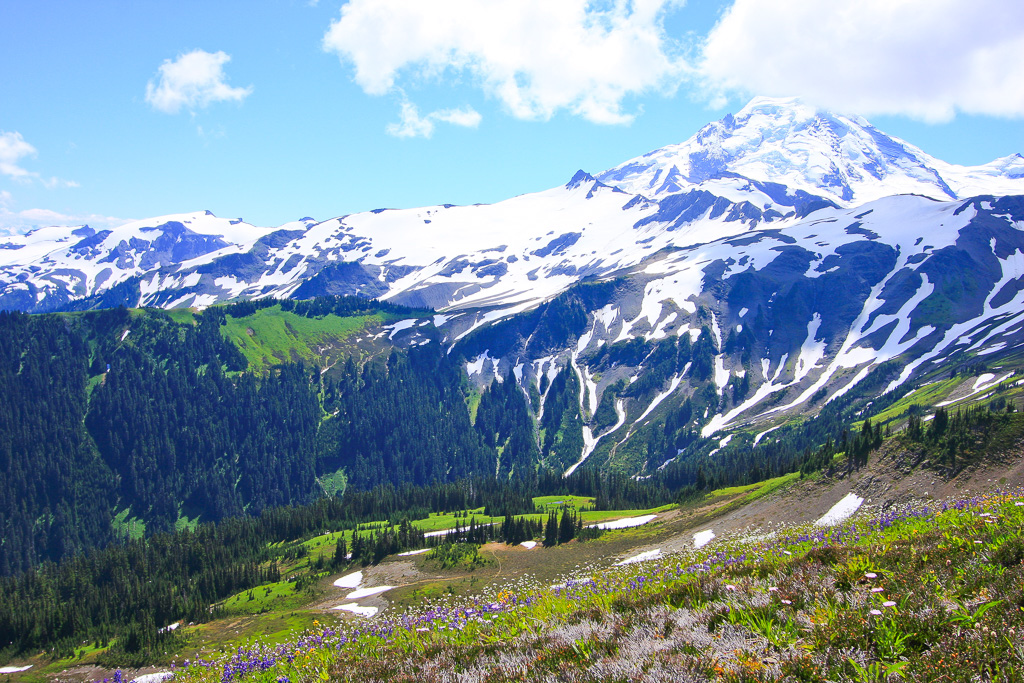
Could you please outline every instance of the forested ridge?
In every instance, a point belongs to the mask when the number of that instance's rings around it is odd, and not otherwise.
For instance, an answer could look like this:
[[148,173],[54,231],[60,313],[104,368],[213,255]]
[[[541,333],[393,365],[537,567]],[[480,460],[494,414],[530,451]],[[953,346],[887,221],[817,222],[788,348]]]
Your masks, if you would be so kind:
[[[247,360],[220,331],[227,315],[244,317],[277,302],[259,302],[212,308],[188,318],[174,317],[160,310],[132,311],[121,308],[86,313],[35,315],[0,312],[0,476],[0,574],[8,575],[110,543],[129,527],[151,534],[170,531],[187,520],[214,521],[278,506],[309,503],[326,494],[322,477],[334,475],[334,490],[342,488],[346,472],[354,487],[365,489],[384,482],[426,484],[493,472],[494,453],[470,426],[459,367],[434,345],[359,365],[350,361],[341,371],[325,377],[319,369],[288,362],[263,373],[245,372]],[[336,297],[287,305],[289,311],[308,317],[374,312],[375,301]],[[400,313],[408,310],[382,303],[379,309]]]

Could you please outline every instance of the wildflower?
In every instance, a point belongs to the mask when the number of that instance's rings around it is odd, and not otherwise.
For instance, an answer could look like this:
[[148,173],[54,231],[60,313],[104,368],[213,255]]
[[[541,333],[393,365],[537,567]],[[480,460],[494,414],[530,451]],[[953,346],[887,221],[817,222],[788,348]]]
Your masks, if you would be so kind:
[[774,586],[772,586],[768,588],[769,593],[770,592],[774,592],[778,591],[778,588]]
[[869,579],[873,579],[877,578],[877,574],[873,572],[865,572],[865,577]]
[[882,614],[882,612],[880,610],[876,609],[871,609],[870,612],[870,614],[875,615],[877,616]]
[[896,605],[897,604],[893,601],[887,601],[883,602],[883,607],[895,607]]
[[786,605],[790,605],[793,603],[789,600],[787,599],[783,599],[782,598],[781,603]]
[[874,593],[878,593],[883,592],[884,589],[880,587],[873,587],[870,592]]
[[737,589],[736,585],[730,584],[726,584],[725,588],[730,591],[736,591]]

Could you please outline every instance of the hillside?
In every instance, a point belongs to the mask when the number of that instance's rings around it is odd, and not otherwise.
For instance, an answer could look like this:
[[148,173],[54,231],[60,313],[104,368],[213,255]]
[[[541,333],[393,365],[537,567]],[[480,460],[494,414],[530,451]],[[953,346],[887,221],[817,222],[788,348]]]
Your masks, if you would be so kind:
[[433,344],[402,347],[437,334],[430,326],[404,331],[401,322],[417,311],[363,300],[338,298],[301,302],[241,304],[198,312],[125,309],[41,316],[0,313],[0,378],[4,399],[0,415],[2,442],[0,506],[4,543],[0,545],[0,574],[9,575],[119,540],[288,505],[306,504],[344,490],[347,481],[361,490],[386,482],[424,485],[492,472],[497,454],[473,431],[461,373]]
[[[323,674],[341,680],[447,680],[454,664],[464,680],[492,680],[496,671],[512,680],[615,680],[626,675],[649,681],[682,676],[687,680],[785,680],[858,680],[860,669],[877,679],[885,669],[900,670],[906,680],[928,680],[937,675],[965,681],[971,672],[1013,680],[1023,662],[1012,638],[1000,639],[1006,628],[1020,629],[1019,588],[1023,554],[1024,419],[1004,413],[970,427],[960,470],[946,471],[907,436],[892,437],[852,471],[837,465],[807,476],[713,491],[681,505],[649,511],[619,511],[618,515],[654,514],[654,522],[588,540],[529,550],[493,541],[479,548],[478,564],[444,568],[428,555],[393,556],[374,566],[328,569],[316,585],[296,591],[288,581],[240,592],[220,605],[227,612],[208,624],[178,628],[176,680],[203,681],[229,673],[232,681],[309,678]],[[92,664],[101,651],[84,654],[85,663],[33,661],[50,671],[70,667],[61,678],[86,681],[104,674]],[[314,534],[305,541],[311,567],[317,554],[330,556],[339,536]],[[839,508],[854,517],[818,524]],[[14,680],[38,680],[43,671],[27,670]],[[850,492],[864,499],[859,508],[844,504]],[[445,527],[456,520],[424,522],[423,528]]]

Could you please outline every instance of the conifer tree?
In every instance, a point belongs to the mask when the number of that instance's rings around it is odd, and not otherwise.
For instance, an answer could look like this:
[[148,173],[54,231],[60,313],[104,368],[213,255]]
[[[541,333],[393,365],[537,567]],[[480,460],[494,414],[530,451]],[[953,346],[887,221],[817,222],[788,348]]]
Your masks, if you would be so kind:
[[574,538],[575,534],[575,523],[571,509],[564,508],[559,525],[558,540],[558,544],[566,543]]
[[543,545],[546,547],[552,547],[558,543],[558,522],[555,511],[552,510],[549,514],[545,528]]

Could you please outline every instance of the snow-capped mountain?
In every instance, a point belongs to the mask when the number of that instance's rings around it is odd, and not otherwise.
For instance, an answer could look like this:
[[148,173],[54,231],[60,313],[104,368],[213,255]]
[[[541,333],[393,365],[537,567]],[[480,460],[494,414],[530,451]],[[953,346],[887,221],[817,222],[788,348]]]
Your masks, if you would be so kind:
[[895,194],[915,193],[938,199],[957,199],[983,194],[1018,194],[1024,192],[1024,159],[1018,153],[978,167],[956,166],[933,158],[916,147],[874,128],[864,118],[842,116],[810,107],[797,100],[758,97],[737,114],[707,125],[685,142],[655,150],[597,175],[598,180],[653,200],[700,186],[730,187],[734,193],[745,191],[745,180],[781,184],[791,192],[798,190],[826,197],[846,207]]
[[356,294],[436,310],[436,315],[392,327],[387,340],[400,344],[425,343],[424,326],[433,323],[450,352],[464,357],[469,375],[480,385],[512,375],[534,399],[539,420],[559,374],[570,374],[581,421],[581,453],[559,464],[570,470],[593,453],[627,459],[638,471],[657,464],[629,444],[652,443],[670,413],[680,435],[672,437],[680,454],[693,439],[721,439],[723,448],[737,428],[767,430],[792,414],[810,411],[865,386],[879,393],[971,363],[1000,359],[1024,344],[1024,159],[1017,155],[971,169],[946,164],[870,126],[866,121],[814,110],[795,101],[756,99],[738,114],[707,126],[684,144],[666,147],[595,176],[580,171],[562,186],[488,205],[366,211],[320,222],[307,218],[270,229],[198,212],[139,221],[111,230],[52,228],[0,240],[0,308],[40,311],[116,306],[201,306],[247,298]]
[[50,310],[96,304],[83,299],[127,295],[126,303],[166,306],[201,306],[238,298],[345,293],[379,297],[442,309],[501,305],[522,310],[547,299],[582,277],[603,275],[636,264],[662,248],[712,241],[763,225],[792,220],[824,205],[851,207],[889,195],[912,193],[947,201],[976,195],[1024,193],[1024,159],[1017,155],[974,168],[951,166],[870,126],[866,121],[817,111],[794,100],[755,99],[738,114],[708,125],[686,142],[655,151],[593,177],[581,171],[563,186],[489,205],[427,207],[404,210],[380,210],[318,222],[308,218],[271,229],[202,213],[175,215],[135,222],[110,230],[51,228],[0,239],[0,307],[28,310]]

